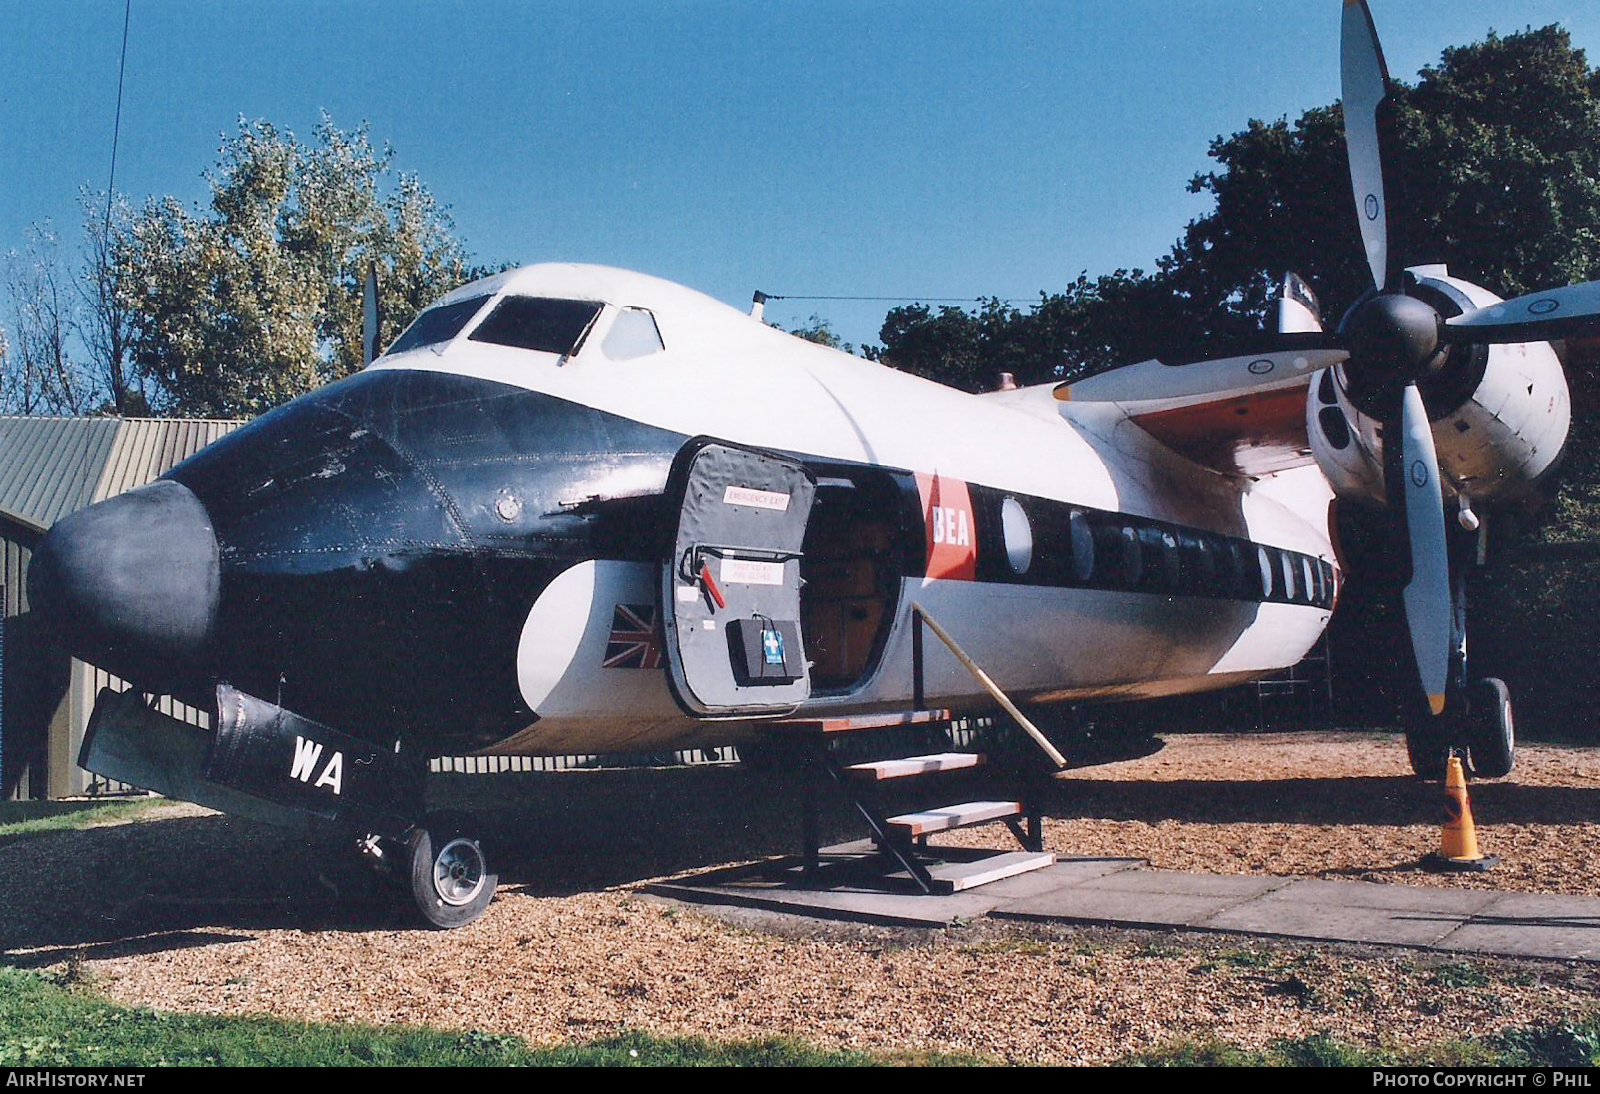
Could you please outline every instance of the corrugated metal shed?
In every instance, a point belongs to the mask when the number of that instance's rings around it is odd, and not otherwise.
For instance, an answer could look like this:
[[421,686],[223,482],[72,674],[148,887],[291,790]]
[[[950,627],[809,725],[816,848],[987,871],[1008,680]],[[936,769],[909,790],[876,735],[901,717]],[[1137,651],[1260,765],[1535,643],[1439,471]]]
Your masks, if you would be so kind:
[[122,420],[93,495],[92,501],[100,501],[150,482],[202,448],[244,424],[243,420],[176,419],[130,419]]
[[[148,483],[215,440],[244,424],[243,420],[177,419],[122,419],[91,500],[98,502]],[[60,796],[63,784],[53,773],[58,770],[69,771],[65,793],[114,793],[128,788],[102,780],[76,767],[76,755],[95,699],[102,687],[122,691],[127,683],[97,667],[75,662],[68,701],[73,714],[68,720],[71,729],[52,758],[51,796]],[[209,726],[209,713],[163,697],[157,707],[168,715],[200,726]]]
[[46,530],[61,517],[84,506],[95,498],[95,491],[122,423],[113,418],[54,418],[0,417],[0,512],[36,531]]
[[[244,423],[236,420],[0,417],[0,581],[4,582],[4,614],[8,619],[27,613],[26,570],[39,535],[63,517],[80,508],[150,482],[182,460]],[[33,770],[24,784],[11,780],[13,789],[36,788],[43,781],[51,797],[120,789],[95,782],[74,763],[94,698],[101,687],[124,687],[122,682],[87,664],[72,661],[64,695],[54,691],[48,702],[60,701],[49,721],[48,739],[33,761],[45,770]],[[206,715],[163,699],[162,710],[177,717],[203,724]],[[11,689],[43,686],[27,672],[10,674]],[[6,698],[8,716],[30,706]],[[26,664],[25,651],[12,649],[7,659]],[[33,732],[13,723],[12,733]]]

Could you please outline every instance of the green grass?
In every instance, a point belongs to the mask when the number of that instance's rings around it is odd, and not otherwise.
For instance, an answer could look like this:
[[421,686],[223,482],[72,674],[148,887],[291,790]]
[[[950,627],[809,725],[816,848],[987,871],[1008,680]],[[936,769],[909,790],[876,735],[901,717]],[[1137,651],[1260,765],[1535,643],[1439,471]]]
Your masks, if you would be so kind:
[[1490,978],[1484,971],[1473,965],[1465,963],[1448,963],[1439,966],[1430,974],[1429,979],[1438,986],[1451,989],[1487,987],[1490,983]]
[[132,819],[166,803],[162,798],[135,798],[110,801],[40,801],[0,802],[0,845],[22,837],[49,832],[85,828],[104,823]]
[[9,1066],[344,1065],[503,1066],[866,1066],[982,1063],[974,1058],[927,1054],[877,1054],[827,1051],[792,1040],[720,1043],[691,1038],[660,1038],[641,1033],[628,1033],[598,1041],[552,1048],[534,1048],[518,1037],[479,1032],[462,1033],[418,1028],[320,1025],[260,1017],[238,1018],[163,1014],[111,1004],[70,983],[77,975],[72,967],[52,979],[0,966],[0,1067]]

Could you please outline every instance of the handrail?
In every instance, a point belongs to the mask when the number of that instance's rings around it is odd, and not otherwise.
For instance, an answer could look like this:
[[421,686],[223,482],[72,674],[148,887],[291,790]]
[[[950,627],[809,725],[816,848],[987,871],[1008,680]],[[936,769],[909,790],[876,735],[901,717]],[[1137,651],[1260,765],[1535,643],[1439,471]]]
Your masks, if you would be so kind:
[[1069,763],[1037,727],[1024,715],[983,669],[966,654],[955,641],[919,604],[914,602],[912,606],[914,616],[926,624],[978,681],[1048,756],[1058,769],[1066,769]]

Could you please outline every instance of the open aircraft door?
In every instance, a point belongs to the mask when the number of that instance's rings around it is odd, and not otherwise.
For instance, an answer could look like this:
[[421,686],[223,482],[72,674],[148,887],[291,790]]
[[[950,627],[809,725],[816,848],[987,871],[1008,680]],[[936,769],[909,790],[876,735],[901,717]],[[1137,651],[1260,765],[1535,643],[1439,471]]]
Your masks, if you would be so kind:
[[799,462],[763,452],[699,438],[683,448],[674,467],[669,495],[678,499],[678,518],[672,553],[664,569],[662,586],[667,660],[674,694],[687,711],[704,717],[725,718],[790,713],[810,695],[810,678],[800,625],[800,563],[806,526],[815,494],[815,480]]

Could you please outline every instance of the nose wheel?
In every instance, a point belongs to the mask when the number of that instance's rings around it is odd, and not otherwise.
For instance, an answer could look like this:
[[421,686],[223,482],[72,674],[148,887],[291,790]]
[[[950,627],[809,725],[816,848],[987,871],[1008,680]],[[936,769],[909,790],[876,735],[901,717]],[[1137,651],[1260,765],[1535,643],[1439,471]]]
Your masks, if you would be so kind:
[[412,829],[406,840],[408,867],[403,876],[417,910],[431,927],[449,929],[467,925],[479,918],[492,901],[498,882],[497,874],[491,872],[481,842],[469,833],[464,819],[447,815],[431,815],[424,823]]

